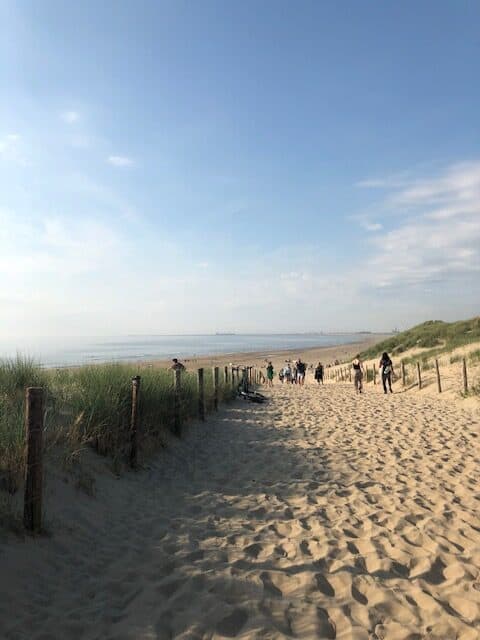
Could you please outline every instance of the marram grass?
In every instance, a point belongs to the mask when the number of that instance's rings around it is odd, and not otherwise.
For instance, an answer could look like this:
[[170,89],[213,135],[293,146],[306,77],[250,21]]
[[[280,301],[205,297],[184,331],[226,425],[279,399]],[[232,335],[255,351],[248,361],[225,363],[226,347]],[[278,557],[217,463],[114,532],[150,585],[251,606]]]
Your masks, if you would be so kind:
[[[167,433],[172,430],[174,422],[174,392],[172,371],[153,367],[124,364],[108,364],[56,370],[44,370],[28,359],[18,357],[13,360],[0,361],[0,487],[13,493],[21,483],[25,444],[24,421],[25,389],[29,386],[41,386],[45,388],[45,449],[49,451],[60,445],[72,455],[82,447],[89,446],[101,454],[120,460],[128,456],[131,405],[132,376],[141,375],[138,415],[140,449],[151,450],[164,445]],[[184,372],[181,377],[180,409],[182,423],[198,417],[198,397],[196,373]],[[205,369],[205,402],[207,412],[213,410],[213,373]],[[219,378],[219,402],[227,401],[233,397],[230,385],[224,386],[222,369]]]

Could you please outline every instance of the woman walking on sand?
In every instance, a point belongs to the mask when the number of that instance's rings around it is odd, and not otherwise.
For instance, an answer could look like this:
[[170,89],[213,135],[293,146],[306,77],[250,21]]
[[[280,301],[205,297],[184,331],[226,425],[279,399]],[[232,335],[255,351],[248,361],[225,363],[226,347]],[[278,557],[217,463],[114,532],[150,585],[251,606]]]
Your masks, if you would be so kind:
[[356,393],[362,393],[363,389],[363,364],[358,354],[353,361],[352,366],[354,370],[354,386]]
[[314,377],[318,384],[322,383],[323,385],[324,369],[322,363],[319,362],[316,368],[315,369]]
[[266,368],[267,378],[267,386],[271,387],[273,386],[274,368],[272,362],[268,362],[268,364]]
[[387,352],[383,352],[379,365],[381,371],[381,375],[384,392],[387,395],[387,383],[390,393],[393,393],[392,386],[393,363],[389,356]]

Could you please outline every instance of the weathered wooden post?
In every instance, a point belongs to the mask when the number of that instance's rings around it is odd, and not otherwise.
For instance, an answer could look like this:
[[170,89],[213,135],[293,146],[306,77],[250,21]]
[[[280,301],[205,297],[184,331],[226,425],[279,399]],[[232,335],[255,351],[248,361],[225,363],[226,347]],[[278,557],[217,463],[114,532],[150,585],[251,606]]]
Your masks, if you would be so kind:
[[224,381],[225,387],[227,386],[228,382],[228,368],[225,364],[224,369]]
[[438,392],[440,393],[442,392],[440,375],[438,359],[435,359],[435,363],[436,371],[437,382]]
[[214,367],[213,370],[214,393],[214,411],[218,411],[219,388],[219,371],[218,367]]
[[30,387],[26,389],[25,412],[26,447],[25,482],[24,505],[24,526],[29,531],[40,532],[42,528],[42,501],[43,467],[42,457],[43,449],[44,391],[41,387]]
[[350,366],[349,368],[349,381],[351,384],[352,380],[352,370]]
[[419,390],[422,388],[421,371],[420,367],[420,363],[417,361],[417,372],[418,388]]
[[468,393],[468,384],[467,371],[466,358],[464,357],[462,362],[463,378],[463,387],[464,393]]
[[130,427],[130,444],[129,463],[131,468],[136,468],[138,460],[138,412],[140,388],[140,382],[141,378],[138,375],[132,378],[131,414]]
[[369,366],[365,365],[365,383],[368,383],[368,367]]
[[374,363],[373,366],[373,384],[376,385],[376,368]]
[[181,435],[181,417],[180,413],[181,409],[180,395],[181,389],[181,370],[177,368],[174,372],[174,434],[180,437]]
[[235,385],[235,370],[232,366],[231,371],[231,379],[232,389],[234,389]]
[[405,364],[402,360],[401,365],[402,384],[403,387],[407,386],[406,385],[406,375]]
[[205,421],[205,402],[204,379],[204,369],[200,367],[197,371],[198,395],[198,412],[200,420]]

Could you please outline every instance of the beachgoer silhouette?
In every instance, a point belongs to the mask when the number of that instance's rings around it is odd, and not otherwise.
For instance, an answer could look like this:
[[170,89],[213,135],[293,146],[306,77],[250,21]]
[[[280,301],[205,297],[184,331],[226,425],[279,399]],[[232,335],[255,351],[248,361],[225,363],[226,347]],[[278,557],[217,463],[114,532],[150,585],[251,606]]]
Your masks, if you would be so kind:
[[297,381],[299,385],[303,385],[305,380],[306,368],[306,364],[301,361],[303,360],[299,359],[297,363]]
[[186,369],[184,365],[180,362],[179,362],[177,358],[173,358],[172,361],[172,366],[169,368],[172,370],[178,370],[183,371]]
[[267,380],[267,386],[271,387],[273,386],[274,368],[272,362],[268,362],[268,364],[266,368]]
[[363,389],[363,364],[358,353],[352,363],[352,366],[354,370],[354,386],[356,393],[362,393]]
[[384,392],[387,395],[387,383],[390,393],[393,393],[392,386],[393,363],[389,356],[387,352],[383,352],[379,365],[381,371],[381,375]]
[[323,364],[319,362],[316,368],[315,369],[314,377],[318,384],[322,383],[323,385],[324,369]]

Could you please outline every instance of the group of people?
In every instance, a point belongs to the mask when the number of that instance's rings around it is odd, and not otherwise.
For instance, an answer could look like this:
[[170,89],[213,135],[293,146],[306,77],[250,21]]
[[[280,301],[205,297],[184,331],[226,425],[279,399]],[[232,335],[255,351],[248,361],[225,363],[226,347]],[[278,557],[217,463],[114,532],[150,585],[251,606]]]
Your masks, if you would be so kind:
[[[307,365],[300,358],[292,363],[289,359],[278,373],[278,377],[281,383],[304,385],[307,368]],[[394,374],[393,363],[387,352],[384,351],[379,362],[379,367],[384,393],[393,393],[392,386],[392,378]],[[358,353],[352,363],[354,375],[354,385],[355,391],[359,394],[363,392],[363,380],[365,369]],[[324,384],[324,366],[320,361],[314,369],[314,378],[318,384]],[[273,363],[269,360],[266,369],[266,380],[267,386],[272,387],[275,373]],[[171,369],[183,371],[185,367],[176,357],[172,361]]]
[[[393,363],[387,352],[383,352],[379,363],[379,367],[384,393],[387,394],[388,392],[393,393],[392,386],[392,378],[394,374]],[[354,372],[354,385],[356,393],[363,393],[363,385],[364,367],[359,355],[357,355],[353,361],[352,365]]]
[[[292,384],[304,385],[308,365],[299,358],[299,359],[292,362],[289,360],[285,361],[285,364],[278,373],[278,378],[281,383]],[[273,382],[275,375],[274,367],[271,361],[268,361],[266,368],[266,377],[268,386],[273,386]],[[319,362],[314,372],[315,380],[319,383],[323,383],[324,375],[324,366]],[[309,368],[313,368],[312,364]]]

